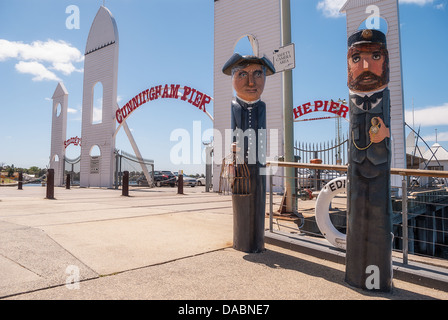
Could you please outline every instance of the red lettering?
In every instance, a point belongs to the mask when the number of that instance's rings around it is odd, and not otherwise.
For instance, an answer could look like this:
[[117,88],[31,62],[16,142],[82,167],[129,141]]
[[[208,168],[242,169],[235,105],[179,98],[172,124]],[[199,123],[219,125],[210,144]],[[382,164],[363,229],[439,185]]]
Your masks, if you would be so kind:
[[299,107],[293,109],[295,119],[296,119],[303,115],[301,106],[297,106]]
[[73,143],[76,146],[81,145],[81,138],[79,138],[76,136],[77,137],[72,137],[65,141],[64,142],[64,146],[66,149],[69,145]]
[[321,110],[326,112],[327,111],[328,101],[325,101],[325,105],[323,110]]
[[315,101],[314,104],[315,108],[314,109],[315,113],[317,111],[319,111],[317,110],[323,106],[323,101]]
[[129,113],[130,113],[134,110],[139,107],[138,95],[136,96],[131,100],[133,102],[129,103],[130,110]]
[[139,93],[139,105],[141,105],[145,103],[147,101],[145,100],[144,99],[144,92],[140,92],[142,93]]
[[149,92],[149,99],[150,101],[154,100],[155,96],[155,91],[154,87],[152,87]]
[[191,88],[187,86],[184,86],[184,92],[181,98],[181,100],[185,101],[187,96],[190,94],[191,90]]
[[199,105],[202,99],[203,95],[200,91],[197,91],[196,93],[196,97],[193,102],[193,105],[197,107],[199,107]]
[[169,89],[168,85],[165,85],[163,93],[161,98],[168,98],[169,96]]
[[121,113],[123,117],[124,120],[126,118],[128,113],[127,110],[126,106],[129,104],[127,104],[121,108]]
[[196,91],[196,89],[192,88],[191,91],[192,91],[189,101],[188,99],[188,103],[192,104],[190,103],[192,103],[192,99],[194,95],[194,94]]
[[123,119],[121,114],[121,110],[119,108],[116,112],[116,118],[117,122],[121,124]]
[[203,97],[198,107],[201,110],[203,110],[203,112],[207,112],[206,111],[205,105],[211,102],[211,97],[205,94],[203,94]]
[[339,105],[339,103],[332,101],[331,102],[330,109],[327,111],[329,112],[337,114]]
[[144,99],[145,99],[143,103],[145,103],[150,100],[149,97],[149,89],[146,89],[143,93]]
[[180,85],[178,84],[166,84],[152,87],[141,92],[128,101],[123,107],[116,110],[115,119],[120,124],[136,109],[146,102],[161,98],[171,98],[178,99],[179,97],[183,100],[206,112],[206,105],[210,103],[212,99],[211,97],[193,88],[186,86],[183,87],[183,93],[179,93]]
[[171,84],[170,96],[168,97],[172,98],[176,98],[177,100],[178,96],[178,90],[180,87],[180,85],[175,85]]
[[303,114],[306,114],[312,112],[311,108],[310,110],[311,103],[309,102],[307,103],[302,105],[303,109]]
[[346,118],[347,114],[347,113],[349,110],[349,108],[347,106],[343,105],[341,105],[339,110],[338,115],[341,117]]
[[162,86],[160,85],[156,87],[155,88],[155,94],[154,99],[158,99],[158,98],[161,94],[161,88]]

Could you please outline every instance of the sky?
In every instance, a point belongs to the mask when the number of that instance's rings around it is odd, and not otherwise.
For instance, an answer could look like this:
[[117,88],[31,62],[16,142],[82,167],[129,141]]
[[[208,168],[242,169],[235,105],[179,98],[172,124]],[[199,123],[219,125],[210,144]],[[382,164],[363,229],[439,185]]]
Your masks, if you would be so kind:
[[[67,138],[81,136],[81,120],[84,56],[87,37],[94,18],[104,0],[0,0],[0,164],[27,168],[31,166],[48,167],[50,151],[52,96],[58,83],[63,82],[69,94],[68,109]],[[106,0],[105,4],[116,20],[119,34],[118,103],[121,107],[139,92],[154,86],[175,83],[192,87],[213,97],[213,63],[214,1],[207,0]],[[448,0],[399,0],[404,98],[406,122],[418,130],[429,146],[437,142],[448,150],[448,65],[446,36],[448,32]],[[293,107],[315,100],[348,99],[346,60],[346,16],[338,12],[345,0],[291,0],[292,41],[295,45],[296,66],[293,72]],[[173,136],[179,129],[191,134],[191,148],[209,140],[204,133],[214,125],[203,112],[182,100],[160,99],[142,106],[126,120],[144,158],[155,160],[155,170],[184,170],[186,174],[205,173],[205,163],[197,163],[191,154],[189,164],[173,163],[170,153],[178,142]],[[335,120],[294,122],[295,140],[299,142],[322,143],[335,138]],[[132,148],[123,130],[117,134],[116,148],[132,154]],[[76,158],[80,153],[80,148],[70,144],[66,151],[68,158]],[[73,18],[73,4],[79,12],[79,21]],[[342,132],[347,131],[348,122],[342,121]],[[212,102],[207,110],[213,115]]]

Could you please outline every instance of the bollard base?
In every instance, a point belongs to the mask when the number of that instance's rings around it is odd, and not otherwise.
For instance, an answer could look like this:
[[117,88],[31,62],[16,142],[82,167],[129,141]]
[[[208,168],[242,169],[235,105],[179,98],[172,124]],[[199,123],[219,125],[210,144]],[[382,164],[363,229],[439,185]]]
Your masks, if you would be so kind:
[[255,203],[253,194],[244,195],[232,194],[233,208],[233,248],[236,250],[248,253],[259,253],[265,251],[264,238],[264,230],[265,214],[259,210],[258,211]]

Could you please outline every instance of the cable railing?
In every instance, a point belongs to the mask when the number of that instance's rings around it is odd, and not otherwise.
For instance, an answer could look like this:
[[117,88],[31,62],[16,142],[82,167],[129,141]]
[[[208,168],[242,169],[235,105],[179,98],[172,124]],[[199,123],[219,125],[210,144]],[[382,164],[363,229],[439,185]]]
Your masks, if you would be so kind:
[[[408,254],[448,259],[448,189],[446,183],[448,176],[448,171],[411,169],[391,168],[391,175],[400,176],[401,185],[392,187],[391,191],[392,209],[392,221],[394,237],[393,251],[401,253],[404,265],[408,263]],[[326,185],[331,186],[331,181],[346,179],[347,166],[285,162],[267,162],[269,172],[279,172],[283,170],[273,170],[277,167],[290,167],[295,168],[296,173],[294,177],[287,177],[280,174],[273,174],[268,176],[269,190],[269,230],[273,232],[274,228],[283,230],[287,232],[317,237],[324,238],[318,224],[315,207],[317,203],[316,199]],[[347,226],[346,211],[347,211],[346,192],[345,188],[341,188],[339,192],[331,199],[328,210],[328,215],[334,228],[341,234],[345,234]],[[286,191],[274,194],[275,186],[273,176],[285,179],[294,179],[295,190],[293,200],[293,212],[286,212]],[[413,182],[417,180],[427,182],[417,185]]]

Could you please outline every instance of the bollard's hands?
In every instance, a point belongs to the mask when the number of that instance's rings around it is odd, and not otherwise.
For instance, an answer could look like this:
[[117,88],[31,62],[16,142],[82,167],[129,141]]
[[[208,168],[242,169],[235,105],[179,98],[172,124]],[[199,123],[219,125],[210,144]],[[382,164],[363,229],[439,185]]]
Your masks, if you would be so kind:
[[369,134],[371,142],[376,143],[378,143],[382,141],[386,138],[390,138],[390,129],[386,127],[383,121],[380,117],[375,117],[375,118],[378,122],[377,124],[378,130],[376,133],[372,133],[372,130],[369,130]]
[[240,151],[240,147],[238,147],[236,142],[235,142],[231,144],[231,148],[233,153],[239,152]]

